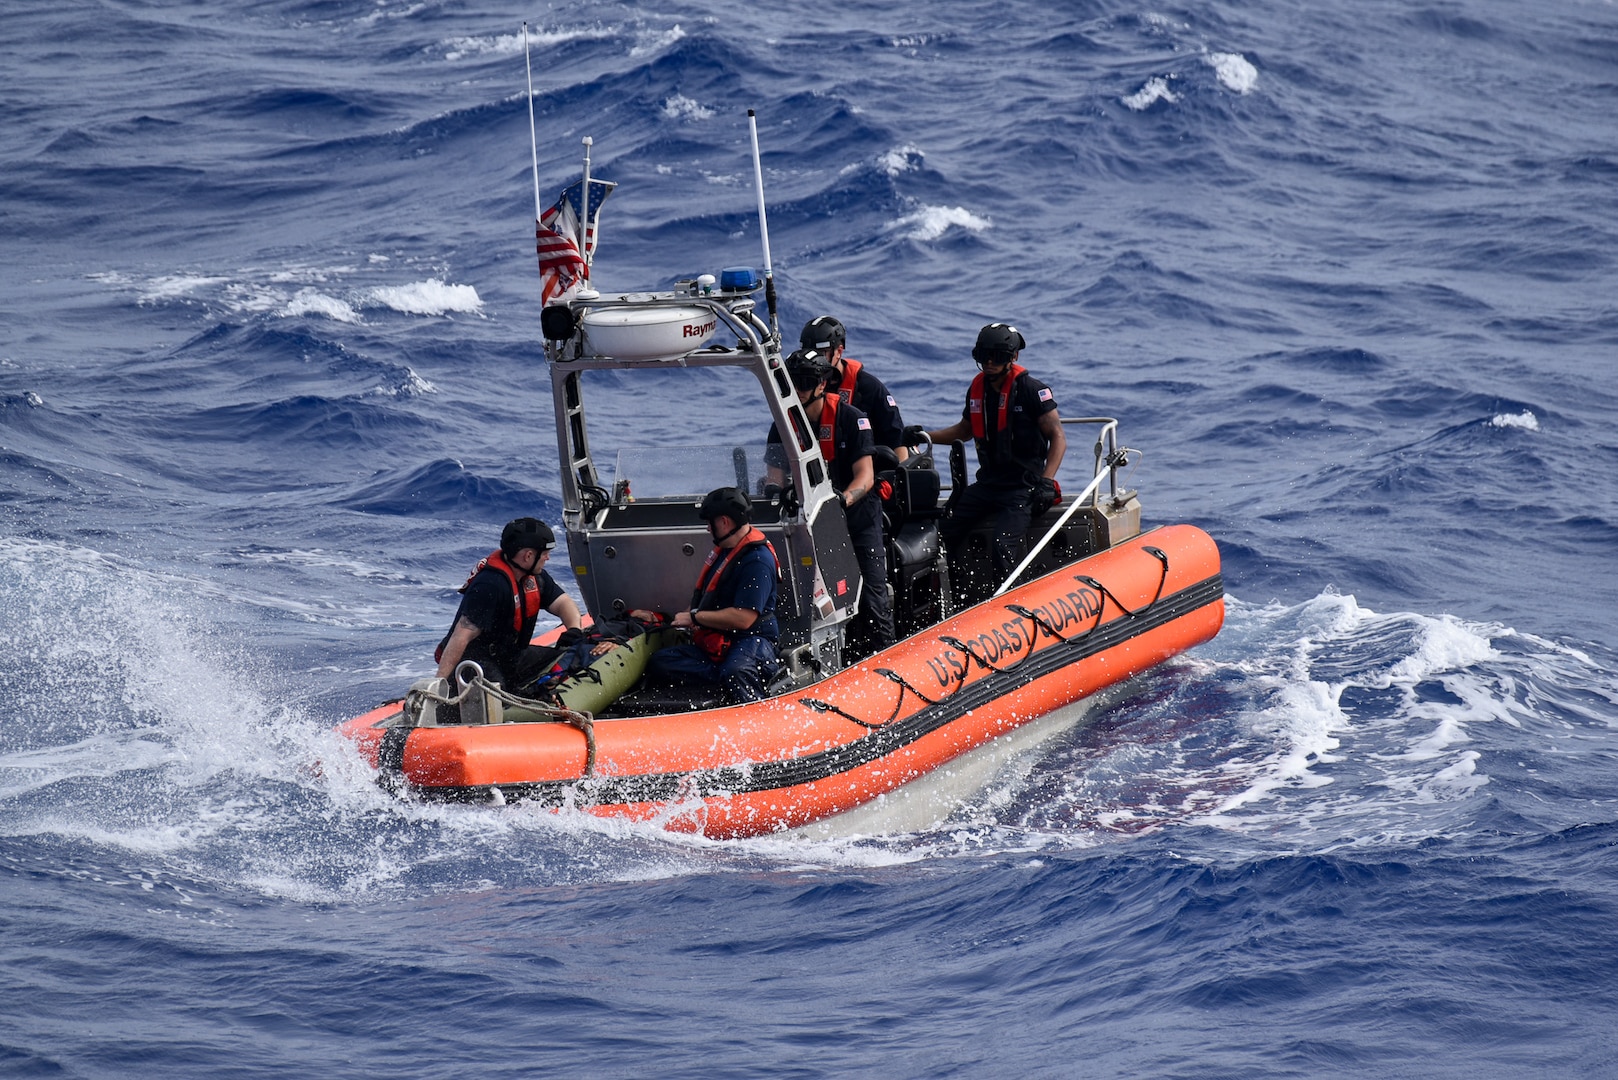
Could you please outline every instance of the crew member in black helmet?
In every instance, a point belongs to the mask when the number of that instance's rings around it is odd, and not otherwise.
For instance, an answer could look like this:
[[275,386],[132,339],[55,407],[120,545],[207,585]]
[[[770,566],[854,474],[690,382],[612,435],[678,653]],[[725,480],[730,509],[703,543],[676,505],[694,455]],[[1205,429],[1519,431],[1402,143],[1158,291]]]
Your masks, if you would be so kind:
[[[779,667],[777,644],[779,629],[775,614],[781,573],[775,552],[761,531],[750,524],[751,504],[744,490],[726,486],[707,493],[698,512],[707,525],[715,544],[699,573],[689,610],[674,615],[672,625],[691,630],[692,642],[660,649],[647,660],[647,677],[669,681],[718,685],[732,703],[761,700]],[[650,611],[634,610],[631,617],[647,621],[657,618]]]
[[[961,419],[951,426],[927,433],[934,443],[946,444],[972,437],[979,467],[974,481],[954,501],[940,528],[946,547],[955,552],[968,533],[983,523],[991,525],[993,566],[1002,582],[1023,558],[1030,521],[1062,499],[1056,475],[1065,454],[1066,442],[1052,390],[1016,362],[1026,343],[1018,329],[1006,323],[993,323],[981,329],[972,354],[980,370],[969,388]],[[906,428],[907,441],[920,435],[921,427]]]
[[[887,589],[886,557],[880,499],[873,494],[874,481],[872,423],[856,406],[845,404],[834,389],[836,372],[823,356],[814,350],[798,349],[786,359],[786,369],[805,413],[815,431],[834,487],[844,508],[850,536],[864,583],[860,598],[860,613],[864,625],[860,627],[873,652],[894,644],[894,622]],[[782,440],[779,432],[773,424],[767,438],[767,482],[784,483],[784,460],[778,448]]]
[[884,383],[858,361],[846,355],[846,329],[840,321],[829,315],[822,315],[805,324],[799,336],[802,349],[816,351],[830,363],[835,373],[834,388],[843,403],[855,405],[871,422],[873,439],[876,445],[890,447],[901,462],[909,456],[902,437],[905,425],[895,399]]
[[502,530],[500,548],[480,561],[460,590],[462,598],[451,629],[435,651],[438,678],[452,679],[455,668],[463,659],[478,662],[487,679],[517,693],[552,664],[559,650],[531,645],[537,617],[542,609],[558,617],[565,627],[577,629],[582,624],[579,608],[544,569],[556,541],[551,527],[533,517],[522,517],[508,523]]

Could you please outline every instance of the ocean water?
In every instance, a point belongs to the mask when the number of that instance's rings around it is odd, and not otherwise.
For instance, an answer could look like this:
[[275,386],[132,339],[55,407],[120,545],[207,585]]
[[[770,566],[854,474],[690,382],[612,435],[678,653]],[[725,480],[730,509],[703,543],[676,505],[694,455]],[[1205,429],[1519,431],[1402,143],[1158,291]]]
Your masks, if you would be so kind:
[[[1618,379],[1618,7],[1608,0],[974,4],[531,6],[479,0],[12,1],[0,82],[0,609],[0,1076],[197,1076],[1618,1076],[1618,1052]],[[1221,543],[1230,615],[1217,640],[855,814],[801,834],[721,843],[567,813],[403,804],[380,791],[329,731],[427,671],[465,573],[512,515],[558,513],[557,455],[541,357],[522,25],[530,23],[540,179],[547,200],[583,166],[622,184],[604,210],[597,283],[625,291],[762,260],[745,110],[757,110],[782,326],[834,312],[913,421],[942,424],[958,410],[979,325],[1013,320],[1067,415],[1118,416],[1150,523],[1193,522]],[[743,415],[744,397],[707,384],[697,395],[623,393],[607,433],[629,445],[679,446]]]

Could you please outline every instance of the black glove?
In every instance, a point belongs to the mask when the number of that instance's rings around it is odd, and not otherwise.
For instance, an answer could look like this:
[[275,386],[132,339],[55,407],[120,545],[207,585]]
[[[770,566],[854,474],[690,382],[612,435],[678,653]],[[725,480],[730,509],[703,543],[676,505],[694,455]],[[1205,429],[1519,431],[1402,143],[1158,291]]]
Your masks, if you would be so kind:
[[1042,515],[1053,506],[1061,502],[1061,492],[1059,484],[1054,478],[1040,477],[1033,485],[1031,493],[1033,516],[1037,518]]
[[926,429],[921,425],[912,424],[903,428],[901,435],[902,442],[906,446],[919,446],[926,433]]

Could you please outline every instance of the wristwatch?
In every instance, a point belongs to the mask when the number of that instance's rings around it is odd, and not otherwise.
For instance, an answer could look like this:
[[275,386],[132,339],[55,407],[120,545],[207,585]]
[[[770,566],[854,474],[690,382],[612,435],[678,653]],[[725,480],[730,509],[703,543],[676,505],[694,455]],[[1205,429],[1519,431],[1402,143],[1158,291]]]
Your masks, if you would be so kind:
[[698,622],[697,617],[699,609],[694,607],[690,609],[690,617],[692,626],[695,627],[699,625]]

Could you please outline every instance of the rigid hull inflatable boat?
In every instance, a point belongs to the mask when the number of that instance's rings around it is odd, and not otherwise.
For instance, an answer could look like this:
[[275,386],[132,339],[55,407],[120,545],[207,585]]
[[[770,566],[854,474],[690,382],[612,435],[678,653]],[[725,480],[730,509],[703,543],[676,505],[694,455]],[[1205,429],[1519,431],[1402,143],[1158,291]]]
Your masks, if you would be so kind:
[[555,717],[506,714],[506,723],[412,726],[398,702],[351,721],[344,729],[387,780],[426,796],[501,800],[524,799],[635,819],[661,819],[667,828],[724,837],[754,835],[809,823],[863,804],[1006,732],[1169,659],[1218,633],[1224,613],[1217,552],[1206,534],[1186,525],[1152,531],[979,604],[828,677],[759,703],[647,716],[594,717],[587,732]]
[[[1225,614],[1218,551],[1209,536],[1186,524],[1141,531],[1139,498],[1119,482],[1136,453],[1121,445],[1112,418],[1063,419],[1067,431],[1094,434],[1088,472],[1062,477],[1078,496],[1050,508],[1029,527],[1029,556],[1007,581],[994,580],[987,533],[950,554],[939,543],[939,518],[967,482],[964,446],[955,445],[941,468],[924,436],[905,461],[878,447],[890,590],[899,642],[872,655],[856,627],[861,575],[819,440],[788,381],[765,242],[765,273],[738,267],[680,282],[670,291],[603,295],[584,282],[546,304],[541,321],[559,451],[566,546],[580,597],[596,627],[621,624],[631,611],[682,612],[712,542],[698,509],[706,492],[730,484],[754,494],[751,522],[770,542],[782,568],[777,611],[781,670],[764,701],[729,706],[713,691],[645,685],[646,657],[685,632],[644,624],[604,656],[588,658],[537,699],[512,696],[464,662],[453,680],[419,680],[403,697],[339,727],[389,789],[411,797],[490,802],[525,800],[728,838],[804,825],[854,808],[1032,720],[1144,671],[1216,635]],[[689,403],[759,401],[750,415],[714,415]],[[675,417],[666,435],[643,435],[647,415]],[[599,206],[585,198],[575,217],[593,226]],[[764,434],[772,423],[784,437],[767,452]],[[586,252],[592,229],[578,229],[575,242]]]

